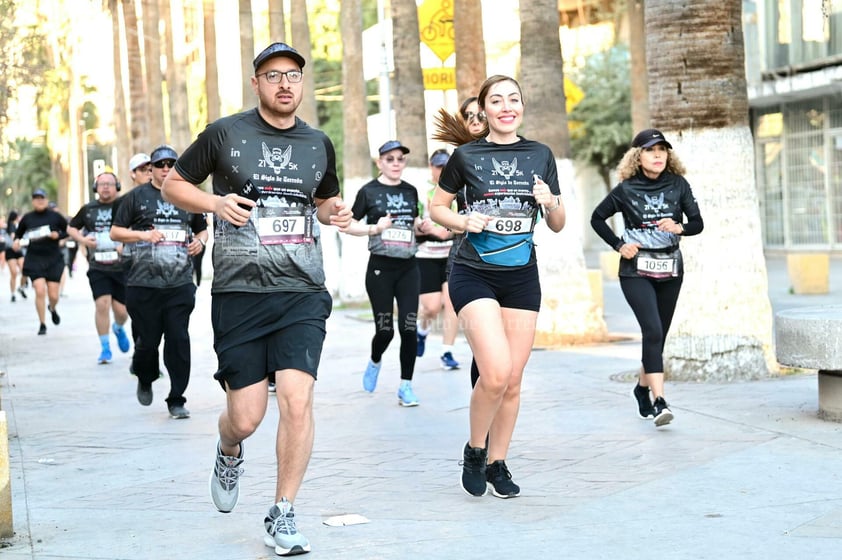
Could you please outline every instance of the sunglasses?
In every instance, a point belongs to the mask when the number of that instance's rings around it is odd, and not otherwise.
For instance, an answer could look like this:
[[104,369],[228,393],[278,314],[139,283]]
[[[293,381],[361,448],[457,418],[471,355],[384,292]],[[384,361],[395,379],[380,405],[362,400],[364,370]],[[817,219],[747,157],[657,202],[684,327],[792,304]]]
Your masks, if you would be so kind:
[[166,167],[169,168],[173,168],[176,161],[172,160],[161,160],[163,161],[154,162],[152,165],[156,168],[161,169]]
[[405,156],[388,156],[384,158],[383,159],[388,163],[393,163],[397,161],[399,163],[403,163],[407,160]]
[[466,121],[470,121],[476,119],[476,121],[480,123],[485,122],[486,116],[484,112],[475,113],[473,112],[467,112],[465,116]]

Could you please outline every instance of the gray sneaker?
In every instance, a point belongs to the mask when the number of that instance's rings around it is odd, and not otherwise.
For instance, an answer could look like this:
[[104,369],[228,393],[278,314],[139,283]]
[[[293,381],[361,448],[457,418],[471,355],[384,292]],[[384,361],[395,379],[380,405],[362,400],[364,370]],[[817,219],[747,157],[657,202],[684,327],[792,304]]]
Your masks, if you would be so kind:
[[210,476],[209,485],[210,492],[213,503],[220,512],[227,513],[233,510],[237,504],[239,496],[238,480],[243,471],[240,466],[243,461],[243,442],[240,443],[240,452],[239,457],[226,456],[222,454],[219,441],[216,450],[216,460]]
[[294,507],[285,497],[279,502],[272,506],[264,520],[264,524],[266,532],[264,539],[266,546],[274,548],[276,554],[280,556],[290,556],[310,552],[311,548],[308,539],[297,530],[294,515]]

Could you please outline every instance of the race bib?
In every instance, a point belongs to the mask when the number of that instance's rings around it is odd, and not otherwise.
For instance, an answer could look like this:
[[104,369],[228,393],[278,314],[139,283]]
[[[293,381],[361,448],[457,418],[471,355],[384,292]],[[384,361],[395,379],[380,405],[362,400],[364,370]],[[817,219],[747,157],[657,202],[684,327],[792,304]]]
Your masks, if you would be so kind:
[[533,220],[529,217],[494,217],[488,223],[484,229],[492,233],[504,235],[512,235],[532,232]]
[[392,227],[385,230],[381,233],[381,237],[384,242],[403,243],[409,244],[412,240],[412,232],[408,229],[403,229],[395,227]]
[[51,232],[49,225],[44,225],[37,228],[28,231],[26,235],[29,240],[35,240],[45,238],[50,236]]
[[299,209],[286,209],[279,214],[278,208],[258,208],[258,216],[255,221],[258,235],[261,245],[291,244],[306,243],[311,241],[313,235],[312,228],[312,220],[304,212],[304,206]]
[[666,253],[656,253],[640,251],[636,258],[636,268],[639,275],[654,278],[666,278],[678,276],[678,257],[676,252]]
[[187,239],[187,231],[180,228],[172,228],[160,227],[159,230],[162,234],[164,238],[158,245],[186,245]]
[[94,254],[94,258],[95,262],[102,264],[109,264],[117,262],[119,259],[119,253],[115,250],[107,250],[105,251],[96,251]]

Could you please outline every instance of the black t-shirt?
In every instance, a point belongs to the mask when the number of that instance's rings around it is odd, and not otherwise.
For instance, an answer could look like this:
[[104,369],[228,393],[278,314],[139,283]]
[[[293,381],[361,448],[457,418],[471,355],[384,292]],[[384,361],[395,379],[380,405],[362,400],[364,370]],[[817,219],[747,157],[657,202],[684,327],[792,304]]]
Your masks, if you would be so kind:
[[83,235],[94,237],[97,243],[95,249],[87,248],[87,258],[91,269],[115,271],[124,269],[124,263],[117,249],[120,244],[111,240],[110,233],[113,217],[123,198],[119,198],[109,203],[103,203],[97,200],[84,205],[70,221],[69,225],[79,230]]
[[260,201],[252,211],[250,221],[240,229],[214,215],[213,280],[212,293],[237,292],[324,291],[324,271],[319,228],[316,216],[315,199],[326,199],[339,195],[339,184],[336,172],[334,147],[326,135],[297,118],[294,126],[284,130],[273,127],[262,118],[256,108],[220,119],[209,125],[177,161],[175,169],[187,181],[197,185],[213,174],[213,192],[221,196],[239,192],[248,179],[260,191]]
[[358,192],[352,208],[353,218],[359,221],[366,219],[367,224],[376,224],[381,217],[390,215],[393,226],[376,235],[369,236],[368,248],[373,255],[407,259],[415,255],[417,248],[414,229],[415,218],[419,216],[419,204],[418,193],[415,187],[404,181],[397,185],[386,185],[374,179],[362,187]]
[[[680,236],[675,234],[658,230],[657,223],[660,219],[669,218],[681,224],[685,214],[690,221],[685,230],[686,235],[698,234],[703,226],[699,208],[689,184],[684,177],[665,171],[655,179],[650,179],[640,173],[618,184],[597,206],[592,213],[591,222],[593,228],[602,239],[616,250],[625,243],[639,243],[642,249],[670,249],[679,247]],[[618,212],[622,213],[625,228],[622,239],[612,231],[606,220]],[[635,266],[634,260],[620,259],[620,276],[638,276]],[[683,273],[683,268],[679,267],[679,274]]]
[[[533,175],[538,175],[549,187],[553,194],[560,195],[557,169],[554,156],[547,145],[522,138],[513,144],[495,144],[484,138],[462,145],[455,150],[440,176],[439,185],[444,191],[454,194],[464,193],[467,214],[474,211],[494,217],[482,235],[491,242],[504,246],[511,244],[512,240],[525,241],[531,244],[532,234],[538,215],[539,205],[535,203],[533,192]],[[497,270],[500,266],[483,261],[478,254],[474,241],[478,234],[467,234],[464,242],[459,243],[452,261],[476,268]],[[534,249],[525,265],[521,266],[533,266],[536,261]]]
[[139,231],[155,228],[164,234],[165,239],[159,243],[141,242],[131,243],[132,260],[127,279],[127,285],[154,288],[168,288],[181,286],[193,282],[193,271],[192,260],[188,254],[187,247],[192,238],[192,234],[207,230],[207,223],[203,215],[186,212],[163,200],[160,189],[155,188],[150,182],[135,188],[122,197],[122,201],[113,218],[113,225]]
[[[21,219],[14,234],[16,239],[28,240],[26,258],[50,260],[62,255],[59,240],[66,237],[67,220],[60,213],[47,209],[41,212],[32,211],[24,215]],[[54,231],[59,233],[58,239],[52,239],[49,234]]]

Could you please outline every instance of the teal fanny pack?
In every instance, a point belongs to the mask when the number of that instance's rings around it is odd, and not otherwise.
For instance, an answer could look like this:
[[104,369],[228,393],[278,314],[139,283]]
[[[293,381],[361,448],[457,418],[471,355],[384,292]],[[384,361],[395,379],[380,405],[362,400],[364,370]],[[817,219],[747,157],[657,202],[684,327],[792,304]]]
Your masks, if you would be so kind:
[[508,235],[501,235],[484,231],[479,233],[467,232],[467,238],[475,249],[479,257],[486,263],[509,267],[526,265],[530,261],[534,244],[531,233]]

